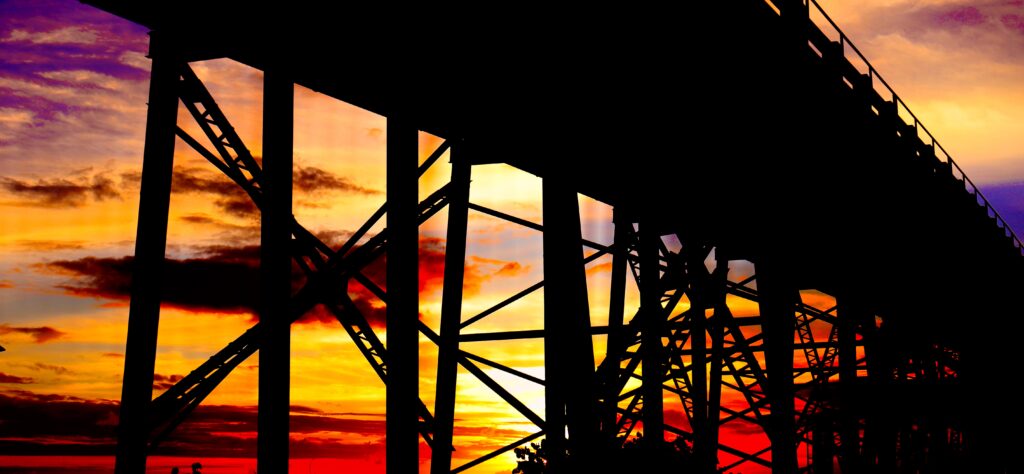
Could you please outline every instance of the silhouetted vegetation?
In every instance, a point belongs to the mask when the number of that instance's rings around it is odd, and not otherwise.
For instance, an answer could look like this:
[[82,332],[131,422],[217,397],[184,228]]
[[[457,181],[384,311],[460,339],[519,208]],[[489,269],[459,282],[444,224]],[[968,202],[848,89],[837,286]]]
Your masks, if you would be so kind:
[[[652,472],[656,469],[683,473],[699,471],[690,446],[679,436],[673,441],[653,444],[638,436],[614,444],[587,459],[573,458],[566,458],[566,472],[587,472],[596,467],[600,467],[602,471]],[[545,448],[545,443],[543,441],[514,449],[517,465],[512,474],[539,474],[548,472],[549,454]]]

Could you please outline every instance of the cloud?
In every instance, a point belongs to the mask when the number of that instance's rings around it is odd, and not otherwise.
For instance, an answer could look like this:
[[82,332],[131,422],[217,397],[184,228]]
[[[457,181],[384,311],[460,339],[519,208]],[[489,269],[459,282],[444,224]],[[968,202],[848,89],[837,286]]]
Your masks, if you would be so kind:
[[333,248],[338,248],[346,242],[353,235],[353,231],[343,230],[318,230],[313,233],[324,242]]
[[[0,446],[0,454],[68,455],[113,454],[119,406],[115,401],[51,394],[38,394],[23,390],[0,391]],[[256,407],[232,405],[201,405],[191,415],[160,447],[158,455],[186,455],[193,458],[228,457],[251,457],[255,455]],[[329,414],[310,407],[294,406],[291,411],[290,433],[303,441],[294,444],[293,456],[359,459],[383,453],[384,420],[378,417],[370,420],[365,417]]]
[[381,194],[381,191],[377,190],[369,189],[351,182],[346,178],[338,176],[328,171],[315,167],[304,167],[297,165],[294,170],[293,179],[293,184],[296,190],[303,192],[330,191],[353,193],[367,195]]
[[34,379],[26,377],[21,377],[0,372],[0,383],[11,384],[32,384]]
[[144,117],[149,61],[144,59],[148,42],[145,28],[79,3],[54,0],[13,0],[0,2],[0,42],[4,55],[0,70],[0,150],[5,157],[5,168],[29,175],[48,175],[77,164],[112,160],[126,163],[138,160],[144,133],[144,120],[132,120],[125,117]]
[[[192,258],[165,260],[162,292],[164,304],[189,311],[249,314],[255,320],[258,306],[259,270],[259,246],[209,246],[201,249],[200,254]],[[130,297],[133,258],[129,256],[119,257],[89,257],[55,261],[36,266],[42,270],[69,276],[74,281],[58,286],[72,295],[121,301],[127,301]],[[443,286],[444,264],[444,239],[422,238],[420,242],[419,263],[419,293],[424,294],[437,293]],[[468,296],[478,293],[483,283],[496,277],[515,276],[529,270],[518,262],[472,257],[466,260],[464,290]],[[371,291],[355,281],[349,283],[349,295],[357,308],[375,328],[384,326],[386,307]],[[364,275],[386,291],[386,254],[361,270]],[[334,324],[337,318],[325,308],[316,306],[297,322]],[[300,271],[293,265],[293,292],[306,281]],[[206,221],[200,215],[198,221]]]
[[247,194],[235,183],[231,181],[226,177],[201,168],[187,167],[175,167],[172,179],[172,192],[188,194],[207,194],[215,197],[214,203],[223,211],[231,215],[239,217],[252,217],[258,215],[258,209]]
[[[256,322],[259,300],[259,246],[211,246],[203,248],[197,257],[184,259],[167,259],[164,264],[162,284],[162,301],[165,305],[193,312],[212,312],[234,314],[247,314]],[[37,266],[41,270],[69,276],[74,281],[58,286],[69,294],[84,297],[123,301],[130,300],[133,257],[89,257],[55,261]],[[379,320],[383,325],[384,306],[376,307],[368,290],[353,293],[355,304],[373,321]],[[319,322],[333,325],[337,319],[323,307],[316,307],[297,321],[301,323]],[[303,282],[300,271],[293,267],[293,289],[297,289]]]
[[[251,217],[258,214],[258,209],[241,187],[220,174],[199,167],[177,167],[174,169],[172,190],[177,193],[194,194],[207,194],[215,197],[214,204],[228,214],[240,217]],[[347,179],[320,168],[296,165],[293,177],[293,186],[297,195],[331,192],[351,193],[363,195],[381,194],[381,191],[369,189],[353,183]],[[324,207],[315,200],[298,199],[297,204],[307,207]]]
[[988,16],[984,14],[977,8],[973,6],[957,6],[950,10],[936,14],[937,23],[941,25],[954,25],[975,26],[980,25],[988,21]]
[[[162,274],[162,296],[164,304],[192,311],[211,311],[231,313],[248,313],[256,309],[259,284],[258,275],[258,250],[254,247],[240,248],[212,248],[207,255],[188,259],[166,259]],[[127,301],[130,297],[133,257],[120,257],[84,257],[79,259],[54,261],[43,265],[45,269],[73,277],[75,282],[60,286],[70,294],[79,296]]]
[[96,201],[101,201],[120,198],[121,196],[116,187],[114,181],[103,175],[96,175],[89,178],[44,178],[33,180],[26,180],[7,177],[0,177],[0,186],[8,192],[18,198],[20,204],[39,207],[80,207],[86,204],[90,197]]
[[259,226],[254,224],[246,225],[240,225],[229,222],[201,213],[180,216],[178,220],[194,225],[204,226],[221,230],[223,236],[238,241],[252,241],[258,239],[260,234],[260,230]]
[[0,413],[4,422],[0,424],[0,454],[111,454],[113,450],[117,415],[117,403],[109,400],[89,400],[67,395],[39,394],[22,390],[9,390],[0,392]]
[[101,354],[102,357],[123,359],[125,357],[123,353],[107,352]]
[[83,27],[67,27],[46,31],[41,31],[33,32],[22,30],[12,30],[7,37],[0,41],[6,43],[27,42],[33,44],[78,44],[87,45],[95,43],[98,38],[97,32]]
[[45,251],[43,252],[66,250],[77,250],[85,248],[85,242],[76,240],[68,241],[36,240],[19,240],[13,242],[12,245],[25,250],[36,251]]
[[47,371],[52,372],[58,375],[62,375],[70,373],[71,371],[65,367],[56,365],[41,363],[37,362],[33,364],[28,366],[30,369],[38,371]]
[[14,284],[9,280],[0,280],[0,289],[9,289],[14,287]]
[[181,375],[164,375],[156,373],[154,375],[154,384],[153,386],[154,390],[167,390],[184,377]]
[[0,324],[0,335],[17,334],[26,335],[31,338],[38,344],[46,343],[66,335],[67,334],[49,326],[31,327],[17,327],[4,324]]

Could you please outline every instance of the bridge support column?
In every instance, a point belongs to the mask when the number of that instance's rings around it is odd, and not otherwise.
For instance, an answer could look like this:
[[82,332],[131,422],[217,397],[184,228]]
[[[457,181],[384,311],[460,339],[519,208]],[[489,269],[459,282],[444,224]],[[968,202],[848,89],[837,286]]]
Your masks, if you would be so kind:
[[259,353],[257,461],[257,472],[287,472],[289,455],[290,371],[290,340],[291,248],[293,145],[294,85],[281,70],[267,68],[264,78],[263,136],[263,196],[261,220],[260,279],[261,292],[260,313],[262,344]]
[[447,474],[451,472],[451,456],[459,348],[459,335],[461,320],[468,217],[468,205],[471,175],[471,165],[468,157],[463,156],[463,146],[457,142],[450,150],[452,173],[449,196],[441,318],[434,417],[434,442],[431,456],[431,474]]
[[812,435],[813,439],[813,447],[812,460],[813,468],[811,472],[814,474],[833,474],[834,441],[832,421],[826,416],[819,416],[814,422]]
[[[606,358],[613,360],[622,357],[624,341],[623,326],[624,318],[625,295],[627,272],[627,261],[626,250],[632,225],[620,209],[615,209],[613,219],[615,228],[614,233],[614,243],[615,251],[612,260],[609,307],[608,337],[606,347]],[[618,434],[617,425],[618,390],[615,390],[615,384],[607,384],[607,392],[603,394],[606,405],[603,409],[602,430],[608,442],[613,442]]]
[[712,304],[708,299],[709,280],[704,262],[707,255],[702,245],[695,242],[687,242],[683,244],[688,246],[686,267],[691,290],[689,296],[692,311],[690,331],[691,365],[691,396],[693,415],[691,424],[694,436],[693,448],[697,459],[703,462],[707,460],[710,452],[708,426],[708,414],[707,333],[707,310]]
[[715,252],[717,262],[715,271],[712,277],[714,314],[708,325],[708,330],[711,337],[710,368],[710,383],[708,391],[707,450],[702,461],[702,467],[707,471],[714,470],[718,463],[718,448],[719,442],[724,340],[725,320],[730,315],[726,300],[726,293],[725,284],[728,278],[729,266],[728,258],[720,247],[716,247]]
[[[577,193],[556,178],[548,177],[543,180],[544,268],[545,287],[544,318],[545,338],[546,430],[554,460],[567,448],[575,465],[591,460],[598,434],[597,412],[593,402],[594,384],[594,362],[589,310]],[[564,443],[563,432],[568,427],[568,441]],[[563,469],[556,460],[555,469]]]
[[388,117],[387,146],[387,226],[388,232],[386,270],[387,305],[386,314],[388,365],[386,392],[386,467],[388,474],[410,474],[418,471],[418,379],[419,375],[418,358],[418,227],[417,218],[418,196],[418,131],[405,117]]
[[643,402],[642,413],[643,431],[645,439],[655,447],[664,440],[663,383],[665,352],[662,342],[666,322],[666,318],[660,299],[661,294],[660,281],[660,263],[659,259],[660,237],[653,225],[653,219],[646,219],[640,222],[638,255],[640,262],[640,280],[639,285],[642,316],[640,356],[642,365],[642,383],[641,390]]
[[116,474],[141,474],[145,472],[149,433],[148,421],[153,389],[153,382],[160,311],[162,269],[165,255],[168,215],[171,186],[181,60],[169,38],[159,32],[152,32],[150,52],[152,63],[138,220],[121,401],[115,470]]
[[799,299],[799,293],[789,280],[786,270],[776,262],[764,263],[758,261],[757,274],[758,291],[761,297],[760,308],[765,345],[764,350],[768,385],[766,389],[771,408],[769,418],[770,430],[769,435],[772,448],[772,470],[776,473],[788,473],[797,472],[793,370],[794,360],[795,306]]
[[839,379],[840,383],[838,428],[841,442],[841,450],[840,454],[842,473],[862,471],[860,450],[859,421],[858,411],[854,406],[857,402],[854,391],[860,386],[857,380],[856,332],[859,322],[865,319],[862,311],[847,298],[840,297],[838,313],[838,337]]

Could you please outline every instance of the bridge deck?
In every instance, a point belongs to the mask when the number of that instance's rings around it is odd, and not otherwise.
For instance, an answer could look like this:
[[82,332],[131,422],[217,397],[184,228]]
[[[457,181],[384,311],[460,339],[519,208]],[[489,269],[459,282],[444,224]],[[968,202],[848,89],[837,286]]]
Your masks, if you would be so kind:
[[421,129],[446,137],[464,137],[478,162],[504,162],[564,184],[612,205],[656,216],[665,229],[716,241],[742,258],[784,261],[802,287],[861,297],[875,312],[923,341],[925,332],[961,349],[990,347],[991,326],[964,325],[965,319],[1006,313],[1014,302],[1008,296],[1021,282],[1019,251],[968,191],[932,156],[916,156],[923,147],[896,136],[896,122],[871,111],[872,104],[884,106],[876,93],[845,86],[838,68],[816,56],[762,0],[735,2],[691,2],[685,15],[672,12],[504,12],[500,18],[468,24],[443,11],[417,12],[418,23],[410,28],[396,12],[355,12],[340,18],[310,8],[237,10],[195,2],[87,0],[92,4],[135,22],[175,35],[189,59],[229,57],[259,69],[285,68],[299,84],[383,115],[408,115]]

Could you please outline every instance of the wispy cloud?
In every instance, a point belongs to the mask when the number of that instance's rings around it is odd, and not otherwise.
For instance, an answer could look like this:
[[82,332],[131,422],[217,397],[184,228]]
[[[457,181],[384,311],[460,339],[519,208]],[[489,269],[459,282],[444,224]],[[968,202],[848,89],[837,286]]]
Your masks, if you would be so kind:
[[144,117],[148,63],[144,58],[148,41],[144,29],[79,3],[53,0],[31,1],[0,1],[0,47],[5,52],[0,60],[0,153],[7,169],[16,169],[18,173],[44,175],[83,162],[136,159],[141,145],[144,124],[136,120],[125,120],[126,113]]
[[[174,169],[172,191],[176,193],[189,194],[202,194],[212,196],[214,204],[226,213],[236,217],[252,217],[258,214],[258,209],[247,194],[236,184],[218,173],[199,167],[179,166]],[[382,192],[364,187],[354,183],[348,179],[326,170],[317,167],[296,165],[293,173],[293,185],[299,204],[308,207],[319,207],[315,197],[325,193],[345,193],[363,195],[376,195]],[[306,195],[311,199],[301,199]]]
[[380,190],[369,189],[354,183],[347,179],[325,170],[311,166],[306,167],[300,166],[296,166],[294,171],[293,182],[295,189],[302,192],[317,192],[330,191],[354,193],[366,195],[382,194]]
[[65,367],[53,364],[48,364],[37,362],[27,366],[30,370],[51,372],[58,375],[63,375],[67,374],[71,372],[71,370]]
[[154,384],[153,386],[154,390],[167,390],[184,377],[181,375],[165,375],[157,373],[154,376]]
[[0,383],[5,384],[32,384],[34,379],[27,377],[23,377],[7,374],[0,371]]
[[29,337],[36,343],[40,344],[49,342],[62,337],[67,334],[50,326],[28,327],[23,327],[11,326],[7,324],[0,324],[0,335],[23,335]]
[[96,175],[91,177],[65,178],[43,178],[32,180],[19,179],[7,177],[0,177],[0,186],[16,199],[17,204],[42,207],[80,207],[86,204],[90,198],[96,201],[100,201],[119,198],[121,195],[112,179],[103,175]]
[[1024,81],[1024,4],[1017,1],[995,0],[972,1],[962,0],[897,0],[849,2],[822,1],[825,8],[954,158],[975,181],[986,183],[1024,180],[1024,168],[1019,141],[1024,125],[1024,91],[1019,87]]

